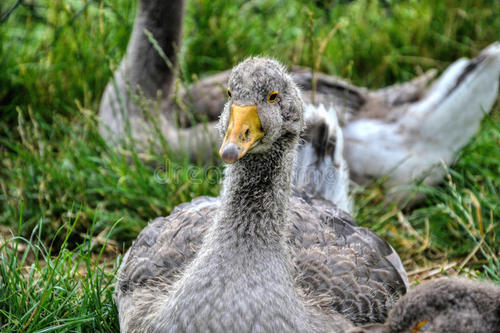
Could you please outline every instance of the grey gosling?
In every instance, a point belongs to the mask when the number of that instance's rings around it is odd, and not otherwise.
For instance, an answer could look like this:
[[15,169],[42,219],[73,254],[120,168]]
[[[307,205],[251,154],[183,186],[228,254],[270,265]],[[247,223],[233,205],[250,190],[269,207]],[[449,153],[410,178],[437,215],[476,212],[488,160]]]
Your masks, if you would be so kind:
[[235,67],[229,79],[229,91],[232,97],[225,106],[219,121],[219,129],[223,140],[220,150],[221,157],[227,163],[222,192],[219,198],[200,197],[177,207],[169,217],[155,219],[143,230],[125,255],[117,277],[115,300],[118,308],[121,331],[126,332],[342,332],[353,325],[375,322],[383,322],[398,298],[405,293],[407,278],[398,256],[387,243],[370,230],[357,226],[350,216],[337,208],[331,201],[292,189],[291,180],[297,144],[304,125],[304,110],[299,90],[283,66],[276,61],[263,58],[250,58]]
[[455,278],[441,278],[436,280],[425,282],[412,289],[404,296],[400,300],[391,311],[385,324],[371,324],[349,330],[348,333],[415,333],[419,332],[434,333],[500,333],[500,286],[485,282],[481,282]]

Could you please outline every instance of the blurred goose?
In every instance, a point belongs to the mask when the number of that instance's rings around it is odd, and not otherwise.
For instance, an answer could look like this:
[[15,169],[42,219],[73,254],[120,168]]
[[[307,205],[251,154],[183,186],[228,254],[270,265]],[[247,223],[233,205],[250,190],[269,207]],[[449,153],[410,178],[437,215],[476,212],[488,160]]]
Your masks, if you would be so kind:
[[304,113],[305,129],[301,136],[297,157],[294,169],[292,181],[295,188],[326,199],[331,201],[344,211],[351,212],[353,207],[352,199],[349,195],[349,172],[347,164],[343,156],[344,143],[343,142],[343,133],[338,121],[336,111],[331,107],[327,110],[322,104],[315,106],[310,104],[306,104]]
[[454,278],[443,278],[422,283],[411,290],[402,298],[391,311],[385,324],[371,324],[349,330],[348,333],[362,333],[366,332],[381,333],[408,333],[427,332],[456,333],[489,333],[500,332],[500,286],[485,282],[480,282]]
[[443,161],[447,165],[454,163],[458,153],[479,129],[482,118],[491,110],[497,98],[500,73],[500,43],[494,43],[484,50],[473,60],[461,59],[452,64],[429,89],[414,101],[398,102],[398,94],[390,90],[379,91],[370,101],[374,106],[369,108],[370,104],[365,104],[366,110],[361,109],[354,119],[344,126],[345,146],[345,155],[354,179],[361,182],[376,178],[387,177],[386,187],[395,189],[394,194],[401,199],[407,198],[413,192],[406,187],[397,190],[396,186],[407,185],[420,181],[428,185],[433,185],[441,181],[445,173],[439,162]]
[[[141,0],[133,30],[126,53],[118,69],[104,91],[99,110],[100,130],[103,136],[112,144],[132,138],[139,150],[146,149],[150,143],[159,144],[157,132],[163,134],[170,150],[187,153],[194,159],[207,159],[212,156],[213,148],[219,142],[215,122],[205,123],[189,124],[189,119],[196,119],[201,122],[202,118],[194,116],[210,111],[211,120],[217,120],[225,102],[226,88],[222,94],[219,88],[227,83],[229,72],[214,77],[188,91],[181,87],[180,98],[176,100],[171,96],[172,86],[175,76],[176,52],[179,48],[184,7],[184,2],[180,0],[165,1]],[[343,210],[350,211],[353,205],[348,193],[349,183],[349,173],[343,154],[342,131],[337,120],[336,114],[331,105],[327,110],[324,106],[306,108],[306,125],[311,125],[311,129],[305,132],[306,140],[301,140],[299,156],[296,168],[301,170],[293,177],[297,190],[308,190],[336,203]],[[152,35],[168,60],[167,62],[153,45],[147,33]],[[186,117],[185,109],[193,111],[192,118]],[[207,104],[211,106],[202,110],[197,108]],[[192,126],[188,128],[179,128],[178,124]],[[182,101],[183,107],[179,107],[178,101]]]
[[[106,87],[101,100],[99,111],[99,128],[102,135],[111,145],[117,145],[122,141],[132,139],[138,150],[143,151],[151,144],[159,144],[157,132],[162,132],[171,150],[186,152],[194,159],[198,158],[207,159],[211,157],[217,134],[215,123],[207,124],[200,124],[189,129],[182,129],[175,125],[174,117],[175,105],[171,97],[180,42],[184,10],[184,0],[159,1],[155,0],[140,0],[137,14],[126,53],[113,77]],[[156,42],[161,51],[154,46],[149,34]]]
[[[485,114],[489,113],[497,99],[500,73],[500,43],[496,42],[489,46],[473,59],[460,59],[455,62],[434,82],[427,87],[436,74],[436,70],[431,70],[409,82],[374,91],[352,85],[345,81],[334,77],[297,67],[292,69],[292,77],[302,89],[305,102],[314,105],[334,105],[336,109],[343,131],[344,153],[353,180],[360,184],[366,184],[374,180],[386,178],[385,187],[390,189],[401,200],[408,198],[413,193],[407,186],[419,181],[429,185],[435,185],[443,179],[444,171],[440,165],[441,161],[449,165],[454,163],[458,153],[479,129],[481,121]],[[213,119],[217,109],[224,103],[220,90],[221,83],[227,79],[228,72],[224,72],[204,79],[192,86],[186,95],[193,96],[197,110]]]
[[[323,185],[323,190],[335,186],[330,192],[339,194],[349,187],[337,179],[348,179],[348,168],[354,181],[363,184],[386,177],[385,187],[393,189],[399,199],[407,199],[413,192],[406,187],[396,188],[419,181],[432,186],[441,181],[444,171],[439,162],[453,163],[459,151],[477,131],[484,114],[490,111],[496,99],[500,72],[500,43],[494,43],[472,60],[461,59],[452,64],[426,92],[425,88],[437,72],[431,71],[409,82],[374,91],[354,86],[340,79],[298,68],[292,69],[292,76],[302,90],[306,103],[317,108],[306,108],[310,115],[305,119],[318,128],[326,128],[322,139],[315,141],[314,150],[307,153],[308,159],[297,159],[310,164],[298,164],[303,169],[311,167],[311,175],[324,175],[330,173],[313,168],[329,166],[328,158],[340,165],[345,157],[348,167],[336,169],[339,177]],[[216,120],[225,102],[225,85],[229,71],[201,80],[187,89],[180,88],[175,100],[172,95],[172,84],[175,78],[176,52],[180,45],[184,4],[182,0],[163,1],[141,0],[127,52],[113,78],[106,88],[102,98],[99,113],[101,135],[114,144],[132,138],[139,149],[159,144],[155,132],[163,133],[170,150],[188,153],[192,159],[209,159],[217,142],[215,122],[198,122],[202,120]],[[329,126],[338,120],[325,120],[322,104],[329,110],[334,106],[344,133],[344,153],[339,155],[319,144],[327,142],[330,146],[339,137],[341,129],[335,130]],[[349,209],[351,202],[345,192],[337,202],[343,209]],[[155,48],[148,37],[148,32],[157,41],[167,60]],[[313,146],[312,137],[306,135],[305,143]]]
[[330,201],[303,191],[292,190],[291,181],[296,149],[304,123],[303,103],[297,87],[282,65],[271,59],[251,58],[236,66],[229,78],[229,90],[232,97],[225,106],[219,122],[219,130],[223,138],[219,154],[227,164],[221,198],[201,197],[177,207],[169,217],[155,219],[142,231],[133,245],[126,253],[119,271],[115,294],[121,330],[125,332],[189,332],[200,331],[223,332],[343,332],[354,324],[384,321],[389,310],[406,290],[407,278],[398,256],[388,244],[371,231],[357,226],[348,214],[341,211]]

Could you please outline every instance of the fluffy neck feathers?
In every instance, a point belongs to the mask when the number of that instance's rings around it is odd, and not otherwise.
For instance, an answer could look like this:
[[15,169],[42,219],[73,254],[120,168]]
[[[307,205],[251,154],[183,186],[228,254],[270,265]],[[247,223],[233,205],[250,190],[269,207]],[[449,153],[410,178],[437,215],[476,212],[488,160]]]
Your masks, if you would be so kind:
[[198,255],[187,270],[178,285],[169,306],[172,310],[164,315],[173,318],[189,318],[191,325],[195,324],[207,328],[211,326],[196,310],[206,304],[211,304],[214,310],[208,316],[212,318],[238,318],[234,331],[251,331],[254,325],[261,326],[264,331],[279,331],[302,332],[310,331],[308,318],[309,313],[296,295],[293,285],[289,256],[285,243],[286,221],[286,209],[288,204],[290,189],[290,180],[294,157],[294,152],[298,137],[285,135],[280,138],[267,153],[246,155],[241,161],[227,167],[224,191],[222,198],[222,206],[218,217],[208,231]]
[[227,242],[234,246],[243,246],[247,247],[260,246],[283,247],[284,234],[290,190],[291,174],[295,156],[295,148],[298,137],[291,134],[286,134],[275,142],[268,152],[261,154],[248,154],[239,161],[232,165],[228,165],[226,169],[222,202],[221,212],[213,229],[213,236],[220,242]]

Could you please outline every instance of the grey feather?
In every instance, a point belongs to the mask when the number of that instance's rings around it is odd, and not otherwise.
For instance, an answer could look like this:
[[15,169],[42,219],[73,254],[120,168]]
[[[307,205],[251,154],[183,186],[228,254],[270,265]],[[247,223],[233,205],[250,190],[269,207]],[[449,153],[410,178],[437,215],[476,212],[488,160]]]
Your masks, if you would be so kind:
[[500,286],[486,282],[481,282],[455,278],[441,278],[436,280],[422,283],[414,288],[400,300],[391,312],[385,324],[373,324],[349,330],[350,333],[377,332],[381,333],[430,332],[455,333],[500,333]]

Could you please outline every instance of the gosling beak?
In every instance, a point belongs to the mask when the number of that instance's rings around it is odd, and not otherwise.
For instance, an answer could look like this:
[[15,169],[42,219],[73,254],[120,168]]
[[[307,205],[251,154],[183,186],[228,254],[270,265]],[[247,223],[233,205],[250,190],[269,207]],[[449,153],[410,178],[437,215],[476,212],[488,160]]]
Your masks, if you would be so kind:
[[249,149],[253,147],[265,134],[262,129],[260,120],[258,114],[256,105],[245,106],[233,105],[232,104],[229,122],[226,134],[222,143],[219,153],[224,162],[231,164],[245,156]]

